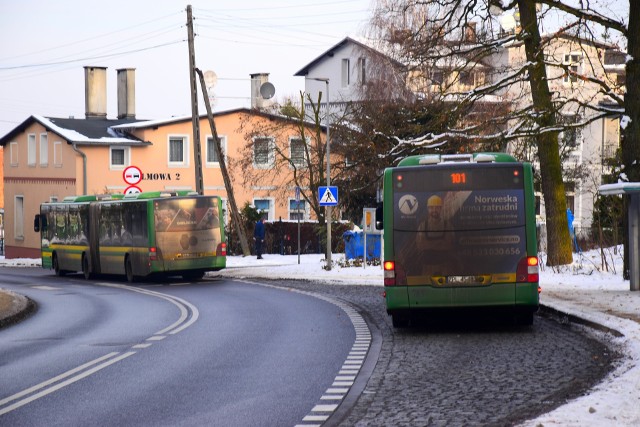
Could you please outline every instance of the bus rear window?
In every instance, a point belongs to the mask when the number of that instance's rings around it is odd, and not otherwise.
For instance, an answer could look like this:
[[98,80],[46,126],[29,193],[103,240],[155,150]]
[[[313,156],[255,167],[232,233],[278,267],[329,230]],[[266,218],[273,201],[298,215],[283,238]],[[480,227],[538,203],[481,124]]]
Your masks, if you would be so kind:
[[397,169],[393,174],[394,194],[394,252],[408,277],[457,276],[515,272],[519,260],[526,255],[526,223],[523,176],[522,166],[517,164],[492,165],[466,164],[463,169],[453,164],[449,165]]

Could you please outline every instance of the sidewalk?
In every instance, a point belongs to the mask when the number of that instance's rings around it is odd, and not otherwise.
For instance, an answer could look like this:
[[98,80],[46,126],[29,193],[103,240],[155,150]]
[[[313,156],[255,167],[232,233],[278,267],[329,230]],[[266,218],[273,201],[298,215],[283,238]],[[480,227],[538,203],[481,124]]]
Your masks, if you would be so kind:
[[[600,255],[588,253],[582,255],[578,261],[560,272],[547,268],[540,271],[541,303],[544,308],[564,314],[573,321],[585,323],[606,331],[613,346],[625,355],[619,367],[588,394],[523,425],[527,426],[600,426],[604,425],[627,426],[640,426],[640,292],[629,292],[629,281],[622,281],[620,265],[615,265],[617,274],[613,272],[605,273],[598,271],[596,260]],[[302,255],[298,264],[298,256],[264,255],[265,260],[257,260],[253,257],[227,257],[227,268],[218,273],[209,273],[223,277],[255,279],[262,278],[279,279],[316,280],[333,284],[382,286],[382,271],[380,266],[354,267],[342,267],[338,264],[345,264],[343,254],[334,254],[333,260],[336,264],[330,272],[324,269],[323,255]],[[0,290],[0,325],[8,310],[20,305],[15,294],[9,294],[10,299]],[[28,266],[39,265],[39,260],[5,260],[0,258],[0,265],[17,265]]]

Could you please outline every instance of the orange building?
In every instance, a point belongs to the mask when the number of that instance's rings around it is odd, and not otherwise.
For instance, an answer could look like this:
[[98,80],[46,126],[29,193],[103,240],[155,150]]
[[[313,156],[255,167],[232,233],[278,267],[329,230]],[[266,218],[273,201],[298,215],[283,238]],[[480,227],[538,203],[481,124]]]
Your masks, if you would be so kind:
[[[125,168],[136,165],[142,172],[142,181],[135,185],[142,191],[197,189],[194,163],[192,117],[147,121],[141,121],[135,118],[133,69],[118,70],[118,119],[106,119],[106,67],[85,67],[85,97],[86,119],[49,118],[33,115],[0,139],[6,153],[4,160],[5,253],[7,258],[40,257],[40,238],[32,228],[32,221],[41,203],[59,200],[71,195],[121,193],[130,186],[124,179]],[[239,165],[229,169],[234,187],[235,198],[239,209],[247,203],[265,211],[269,220],[281,219],[309,218],[309,208],[303,204],[300,210],[291,210],[296,188],[286,186],[292,172],[281,168],[268,174],[269,180],[256,185],[247,184],[243,178],[246,172],[247,143],[266,144],[254,153],[253,167],[259,169],[273,168],[272,158],[275,149],[287,150],[299,134],[299,122],[292,122],[280,116],[262,113],[249,108],[215,113],[215,124],[227,161]],[[200,119],[200,140],[204,194],[220,195],[226,205],[227,197],[207,117],[203,115]],[[262,122],[277,122],[277,132],[252,139],[247,136],[247,123],[254,129],[274,129],[274,127],[262,126]]]

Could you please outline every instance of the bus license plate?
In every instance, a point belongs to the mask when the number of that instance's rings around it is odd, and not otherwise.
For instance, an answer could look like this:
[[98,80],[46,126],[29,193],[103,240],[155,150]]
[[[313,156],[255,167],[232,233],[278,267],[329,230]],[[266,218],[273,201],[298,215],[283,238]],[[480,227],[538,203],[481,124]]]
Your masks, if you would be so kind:
[[476,283],[476,277],[474,276],[448,276],[447,279],[447,283],[450,284],[471,284]]

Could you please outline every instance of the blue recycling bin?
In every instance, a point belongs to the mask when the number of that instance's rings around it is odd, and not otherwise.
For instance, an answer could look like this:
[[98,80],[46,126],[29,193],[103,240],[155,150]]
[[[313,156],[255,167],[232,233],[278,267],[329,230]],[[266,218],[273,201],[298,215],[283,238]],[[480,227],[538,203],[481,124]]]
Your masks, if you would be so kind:
[[[367,233],[366,237],[367,255],[367,260],[375,258],[381,258],[381,234],[371,234]],[[364,246],[364,241],[363,244]]]
[[362,256],[363,252],[363,244],[361,240],[361,233],[356,232],[352,231],[345,231],[343,234],[343,238],[345,246],[345,258],[348,260],[357,258]]
[[[364,257],[364,235],[362,231],[347,231],[343,233],[343,238],[345,246],[345,256],[346,260]],[[381,254],[381,236],[378,234],[371,234],[367,233],[366,240],[367,238],[367,260],[375,258],[380,258]]]

